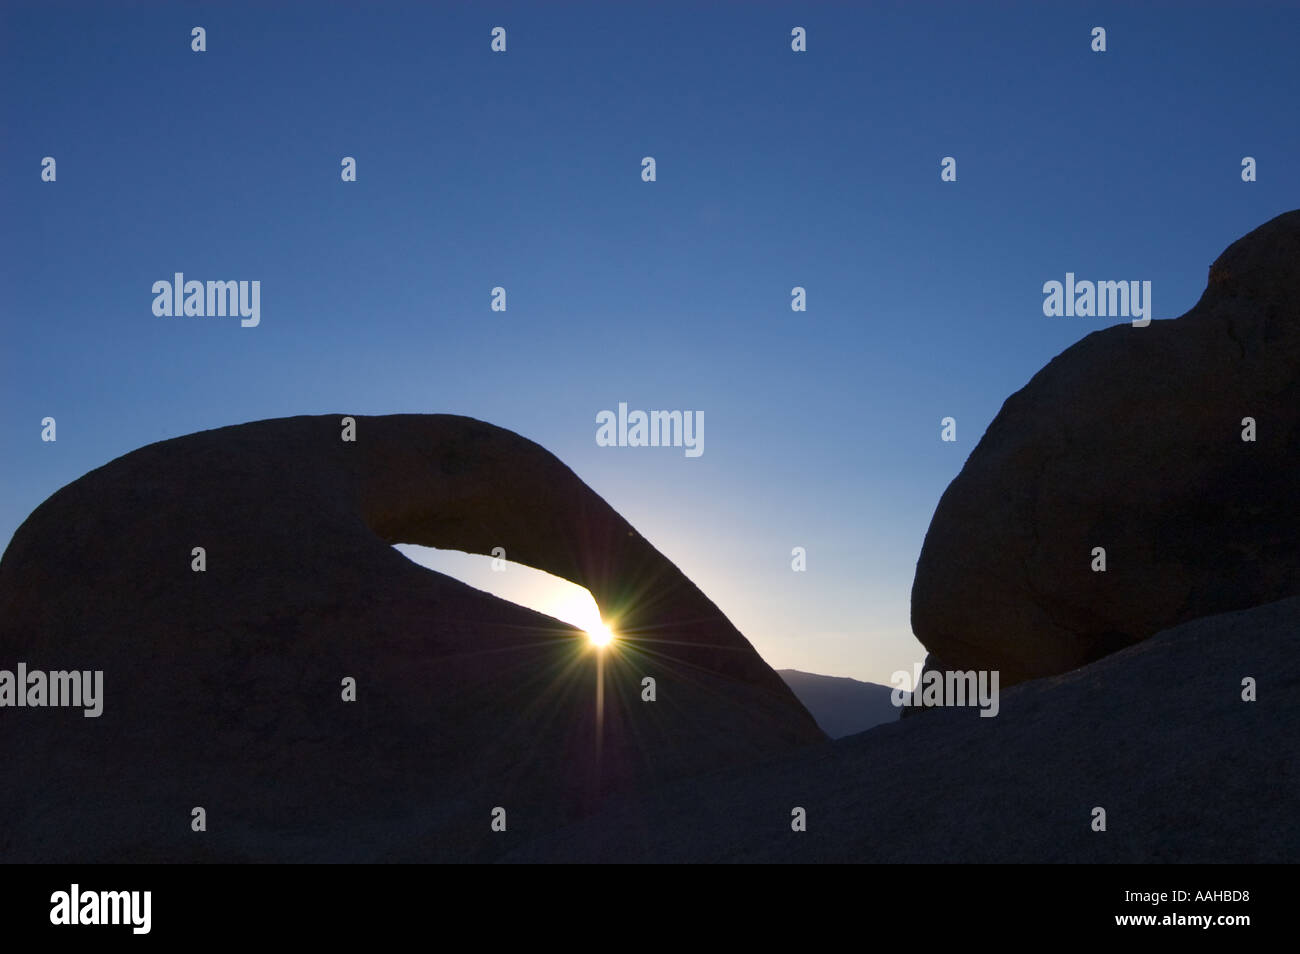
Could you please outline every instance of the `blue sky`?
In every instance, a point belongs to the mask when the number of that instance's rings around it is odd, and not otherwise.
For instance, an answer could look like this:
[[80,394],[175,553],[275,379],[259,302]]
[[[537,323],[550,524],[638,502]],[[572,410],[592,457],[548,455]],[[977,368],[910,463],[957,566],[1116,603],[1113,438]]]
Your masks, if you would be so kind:
[[[0,544],[55,489],[134,447],[207,428],[299,413],[456,412],[508,427],[552,450],[700,585],[774,665],[882,681],[924,655],[907,626],[913,568],[935,504],[1006,397],[1071,342],[1120,318],[1045,318],[1041,285],[1072,270],[1081,278],[1152,281],[1155,318],[1178,316],[1199,298],[1210,262],[1235,238],[1297,204],[1300,6],[1076,4],[79,4],[6,2],[0,15],[0,433]],[[706,453],[692,460],[675,448],[597,447],[595,415],[624,401],[632,408],[702,410]],[[154,316],[151,285],[179,270],[189,278],[260,280],[262,322]],[[341,157],[357,158],[358,182],[340,182]],[[940,442],[940,418],[957,418],[958,441]],[[1240,181],[1242,156],[1258,159],[1258,182]],[[790,51],[791,27],[807,28],[808,52]],[[808,312],[790,311],[792,286],[807,288]],[[941,157],[957,158],[957,182],[940,182]],[[1106,27],[1108,52],[1090,51],[1091,27]],[[507,53],[490,52],[492,27],[507,28]],[[207,28],[207,52],[190,51],[191,27]],[[507,288],[507,312],[489,310],[491,288]],[[656,157],[657,182],[641,181],[641,157]],[[44,416],[57,418],[57,443],[39,439]],[[807,548],[807,572],[791,572],[793,546]],[[57,182],[40,181],[43,156],[57,159]]]

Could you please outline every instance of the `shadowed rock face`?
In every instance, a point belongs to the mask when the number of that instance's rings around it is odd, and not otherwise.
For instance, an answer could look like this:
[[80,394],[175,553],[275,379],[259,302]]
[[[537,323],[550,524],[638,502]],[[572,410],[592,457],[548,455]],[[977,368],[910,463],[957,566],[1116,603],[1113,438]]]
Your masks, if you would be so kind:
[[[669,784],[651,794],[632,792],[609,799],[597,814],[513,848],[510,861],[992,863],[1294,863],[1300,860],[1300,654],[1295,653],[1295,635],[1300,629],[1300,597],[1190,622],[1071,673],[1024,683],[1002,694],[999,715],[981,719],[968,710],[935,710],[771,760]],[[795,835],[790,829],[792,805],[806,809],[807,829]],[[1243,701],[1242,677],[1258,677],[1258,702]],[[1096,806],[1106,810],[1107,831],[1093,831]]]
[[[1070,670],[1188,619],[1250,607],[1300,592],[1300,210],[1279,216],[1236,242],[1211,266],[1208,286],[1196,306],[1177,320],[1154,321],[1143,329],[1121,324],[1090,334],[1058,356],[1007,401],[936,508],[920,557],[912,591],[912,626],[919,640],[950,667],[1000,669],[1004,684]],[[1091,571],[1093,547],[1105,547],[1107,571]],[[1241,440],[1246,416],[1256,420],[1256,442]]]
[[[104,713],[89,720],[77,709],[0,709],[0,856],[10,860],[289,859],[465,859],[494,857],[511,837],[544,830],[597,804],[604,793],[792,749],[825,738],[795,697],[711,601],[552,454],[511,432],[468,418],[444,415],[356,417],[356,443],[341,441],[340,416],[284,418],[204,432],[142,448],[86,475],[53,495],[20,527],[0,562],[0,668],[104,670]],[[486,554],[501,546],[508,558],[585,585],[625,639],[601,658],[573,628],[415,565],[390,547],[400,542]],[[206,808],[208,832],[190,831],[192,807]],[[491,832],[491,810],[507,810],[508,834]],[[657,679],[657,702],[641,701],[644,676]],[[191,570],[192,547],[206,548],[206,572]],[[341,682],[356,678],[357,702],[342,702]],[[604,675],[603,718],[596,719],[597,677]]]

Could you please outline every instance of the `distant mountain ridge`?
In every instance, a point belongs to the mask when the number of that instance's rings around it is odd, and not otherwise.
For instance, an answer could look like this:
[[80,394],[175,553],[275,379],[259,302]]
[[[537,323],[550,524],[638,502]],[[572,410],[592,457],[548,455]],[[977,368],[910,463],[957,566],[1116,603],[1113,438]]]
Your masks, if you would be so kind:
[[891,699],[892,687],[841,677],[814,674],[792,669],[785,669],[776,671],[803,704],[812,714],[823,731],[833,739],[858,733],[899,718],[901,709],[893,705]]

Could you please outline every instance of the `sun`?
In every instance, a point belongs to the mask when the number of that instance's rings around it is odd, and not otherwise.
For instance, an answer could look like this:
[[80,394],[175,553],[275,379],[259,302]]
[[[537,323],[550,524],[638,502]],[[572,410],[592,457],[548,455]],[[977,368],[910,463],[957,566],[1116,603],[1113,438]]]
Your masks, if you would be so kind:
[[587,636],[592,645],[598,648],[603,648],[609,645],[614,639],[615,635],[611,628],[601,620],[600,622],[590,625],[586,629]]
[[558,619],[568,623],[586,634],[591,645],[599,649],[607,647],[618,638],[611,625],[605,621],[595,600],[587,589],[567,581],[557,581],[558,585],[537,608]]

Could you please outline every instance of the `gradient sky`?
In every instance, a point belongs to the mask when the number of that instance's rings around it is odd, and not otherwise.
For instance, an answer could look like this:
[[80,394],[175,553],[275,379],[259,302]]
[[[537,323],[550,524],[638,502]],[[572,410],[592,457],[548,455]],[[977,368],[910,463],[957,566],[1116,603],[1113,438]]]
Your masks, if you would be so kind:
[[[0,544],[54,490],[113,458],[150,442],[227,424],[303,413],[459,412],[510,428],[555,452],[707,593],[773,665],[881,681],[924,656],[909,630],[908,599],[915,563],[934,507],[1005,398],[1071,342],[1118,319],[1044,317],[1042,283],[1065,277],[1151,280],[1156,319],[1178,316],[1199,298],[1210,262],[1234,239],[1299,202],[1300,5],[976,4],[78,4],[5,2],[0,13],[0,431]],[[153,316],[151,285],[178,270],[189,278],[261,280],[261,323]],[[677,448],[598,448],[595,415],[623,401],[632,408],[703,410],[706,453],[690,460]],[[190,52],[190,27],[206,27],[208,52]],[[358,182],[340,182],[341,157],[357,157]],[[958,182],[940,182],[941,157],[957,157]],[[790,29],[808,29],[808,53],[790,52]],[[940,442],[940,418],[957,418],[958,442]],[[808,312],[790,311],[791,286],[807,288]],[[490,52],[490,29],[507,28],[508,52]],[[41,157],[57,158],[58,182],[40,181]],[[1241,182],[1240,160],[1257,158],[1259,182]],[[507,287],[508,312],[489,310],[494,285]],[[1108,52],[1090,51],[1090,29],[1107,28]],[[58,443],[40,441],[40,420],[57,418]],[[791,547],[807,548],[807,573],[791,572]],[[656,157],[658,182],[641,182],[640,159]]]

